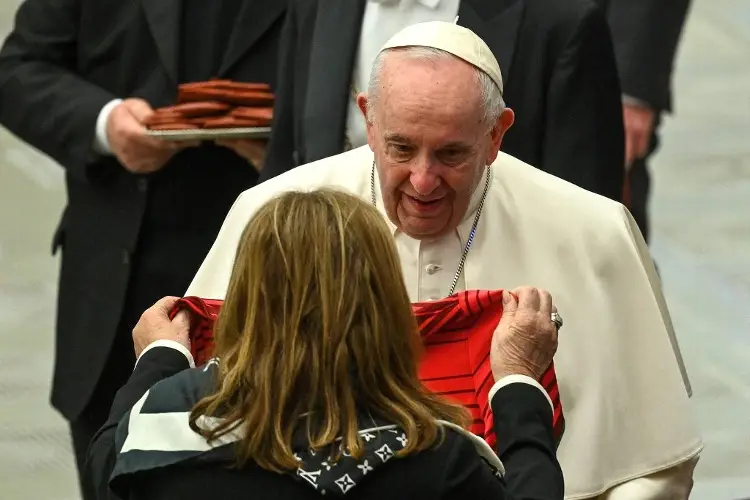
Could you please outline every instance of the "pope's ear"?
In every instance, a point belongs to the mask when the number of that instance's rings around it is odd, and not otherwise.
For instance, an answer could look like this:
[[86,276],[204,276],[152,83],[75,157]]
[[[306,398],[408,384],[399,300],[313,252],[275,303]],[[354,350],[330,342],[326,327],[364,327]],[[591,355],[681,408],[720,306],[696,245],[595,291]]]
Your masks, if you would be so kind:
[[363,117],[369,126],[369,122],[367,114],[367,108],[369,100],[367,94],[363,92],[358,94],[356,99],[357,105],[361,112]]
[[491,133],[491,145],[487,160],[488,165],[493,163],[497,156],[501,146],[503,138],[508,129],[510,129],[514,122],[515,116],[511,108],[505,108],[498,119]]
[[372,151],[375,151],[375,133],[373,127],[372,116],[368,116],[368,106],[369,100],[366,93],[359,93],[356,102],[366,124],[367,141]]

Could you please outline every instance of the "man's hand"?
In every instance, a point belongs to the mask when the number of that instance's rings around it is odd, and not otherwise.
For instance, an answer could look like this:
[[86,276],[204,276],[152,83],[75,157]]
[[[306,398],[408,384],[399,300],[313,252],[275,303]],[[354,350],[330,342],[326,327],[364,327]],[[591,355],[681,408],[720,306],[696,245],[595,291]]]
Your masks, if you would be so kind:
[[503,291],[503,315],[494,333],[490,355],[490,362],[495,381],[512,374],[525,375],[538,380],[550,365],[557,349],[558,341],[557,327],[551,319],[552,312],[555,311],[550,294],[544,290],[528,287],[521,287],[511,293]]
[[237,154],[252,164],[259,173],[262,170],[264,163],[266,151],[266,141],[254,140],[236,139],[238,140],[222,140],[216,141],[217,145],[231,149]]
[[148,103],[142,99],[133,98],[125,100],[113,109],[108,119],[106,128],[107,136],[112,152],[127,170],[135,174],[145,174],[154,172],[162,168],[173,155],[188,147],[197,146],[197,142],[182,142],[162,141],[147,135],[143,123],[154,111]]
[[655,119],[655,113],[653,109],[641,105],[630,103],[623,103],[623,107],[624,125],[626,137],[626,167],[628,170],[634,161],[643,158],[647,154],[653,130]]
[[190,349],[189,332],[189,314],[185,311],[181,311],[173,320],[169,320],[169,312],[179,298],[175,297],[164,297],[142,314],[132,333],[136,358],[138,358],[146,347],[157,340],[173,340]]

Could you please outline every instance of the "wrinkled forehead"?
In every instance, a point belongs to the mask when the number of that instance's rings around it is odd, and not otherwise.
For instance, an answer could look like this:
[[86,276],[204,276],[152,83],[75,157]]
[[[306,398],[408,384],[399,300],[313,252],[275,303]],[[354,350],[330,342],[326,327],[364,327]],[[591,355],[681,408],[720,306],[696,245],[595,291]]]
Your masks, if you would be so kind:
[[381,76],[381,91],[383,96],[392,99],[405,99],[413,95],[417,96],[427,94],[444,99],[446,105],[461,104],[480,104],[481,90],[476,68],[453,56],[439,57],[421,57],[405,52],[395,52],[385,54]]
[[477,80],[474,68],[462,62],[449,59],[433,60],[424,60],[397,57],[388,60],[383,70],[379,97],[375,104],[375,120],[382,128],[381,132],[395,132],[407,126],[416,127],[431,127],[435,129],[431,133],[462,130],[466,134],[473,134],[475,126],[481,126],[484,118],[481,90]]

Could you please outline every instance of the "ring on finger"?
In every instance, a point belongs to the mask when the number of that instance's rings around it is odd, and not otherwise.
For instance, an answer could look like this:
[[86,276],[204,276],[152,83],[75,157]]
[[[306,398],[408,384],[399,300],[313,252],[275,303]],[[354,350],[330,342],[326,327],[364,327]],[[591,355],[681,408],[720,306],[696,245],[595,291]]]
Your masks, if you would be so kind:
[[551,313],[551,320],[559,331],[562,328],[563,324],[563,320],[561,315],[556,311],[555,311]]

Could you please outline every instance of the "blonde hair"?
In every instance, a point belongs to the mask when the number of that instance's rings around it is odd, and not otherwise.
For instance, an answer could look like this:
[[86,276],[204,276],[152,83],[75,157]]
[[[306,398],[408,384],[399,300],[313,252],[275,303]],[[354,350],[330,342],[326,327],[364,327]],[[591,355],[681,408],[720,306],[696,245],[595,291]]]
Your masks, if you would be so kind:
[[[405,286],[395,245],[380,212],[355,196],[327,189],[310,192],[290,192],[270,201],[257,212],[242,233],[226,298],[215,327],[215,355],[220,359],[217,391],[194,406],[189,420],[192,429],[212,441],[240,427],[247,430],[237,444],[237,465],[253,461],[266,470],[281,471],[298,467],[292,451],[292,436],[302,425],[313,449],[331,447],[339,437],[344,448],[358,458],[364,446],[358,433],[358,417],[363,411],[404,428],[409,444],[400,454],[405,455],[431,448],[443,436],[435,418],[467,425],[467,411],[428,391],[417,377],[421,343]],[[200,428],[196,422],[201,416],[220,417],[219,425],[210,429]]]

